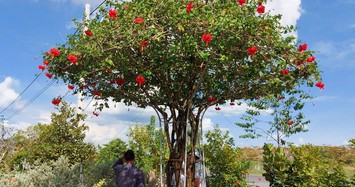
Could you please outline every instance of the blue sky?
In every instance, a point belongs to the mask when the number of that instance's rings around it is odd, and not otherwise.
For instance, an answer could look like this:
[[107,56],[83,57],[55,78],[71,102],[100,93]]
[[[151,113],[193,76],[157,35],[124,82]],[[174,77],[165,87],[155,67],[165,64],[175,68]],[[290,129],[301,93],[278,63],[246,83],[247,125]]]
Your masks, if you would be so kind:
[[[299,39],[308,44],[310,49],[316,50],[315,56],[322,72],[325,88],[322,92],[316,88],[307,89],[317,97],[307,104],[304,113],[311,122],[308,128],[309,132],[296,135],[289,139],[297,144],[310,143],[318,145],[343,145],[350,139],[355,137],[355,126],[353,118],[355,114],[355,97],[353,93],[355,88],[355,14],[353,10],[355,6],[355,0],[274,0],[265,7],[274,12],[283,13],[284,17],[282,23],[287,24],[297,24],[298,28],[297,35]],[[71,22],[71,18],[82,18],[85,3],[91,3],[92,11],[102,0],[0,0],[1,10],[0,15],[2,23],[0,29],[0,111],[18,96],[30,83],[40,71],[36,67],[42,63],[41,53],[58,44],[65,43],[66,35],[75,32]],[[154,114],[152,109],[139,109],[133,106],[127,107],[117,103],[117,107],[103,112],[98,118],[92,115],[93,108],[89,106],[87,110],[88,118],[85,123],[91,128],[87,135],[87,140],[99,144],[103,144],[116,137],[126,139],[125,134],[130,126],[137,123],[141,124],[149,121],[149,116]],[[50,113],[56,111],[51,102],[54,97],[66,94],[66,86],[59,81],[51,86],[33,102],[18,114],[9,119],[9,125],[17,129],[22,129],[39,122],[47,123],[50,119]],[[236,138],[244,132],[233,124],[239,120],[242,108],[226,106],[217,112],[212,107],[207,113],[204,120],[204,129],[210,129],[213,124],[220,124],[222,128],[231,132],[238,146],[259,145],[270,141],[264,138],[253,140]],[[18,100],[2,114],[7,118],[11,117],[14,112],[22,107],[50,81],[42,74]],[[67,96],[66,101],[76,104],[77,96]],[[90,100],[86,100],[82,106],[87,105]]]

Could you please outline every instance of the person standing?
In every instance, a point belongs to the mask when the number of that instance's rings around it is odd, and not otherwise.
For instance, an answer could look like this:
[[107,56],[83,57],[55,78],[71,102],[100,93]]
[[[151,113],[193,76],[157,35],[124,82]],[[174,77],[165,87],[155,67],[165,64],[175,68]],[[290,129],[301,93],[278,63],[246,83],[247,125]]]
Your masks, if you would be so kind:
[[[124,153],[124,157],[119,159],[113,164],[113,168],[115,176],[116,187],[145,187],[144,176],[143,171],[135,166],[134,164],[135,158],[134,152],[131,150],[129,150]],[[124,159],[126,163],[126,164],[123,163]]]

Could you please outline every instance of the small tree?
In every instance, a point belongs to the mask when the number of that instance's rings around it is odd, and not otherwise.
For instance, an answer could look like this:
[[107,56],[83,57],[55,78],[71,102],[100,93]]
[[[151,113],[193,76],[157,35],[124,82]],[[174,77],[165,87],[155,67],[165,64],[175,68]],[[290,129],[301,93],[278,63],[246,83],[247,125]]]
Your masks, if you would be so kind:
[[[243,128],[247,133],[247,134],[239,136],[242,138],[256,138],[260,137],[264,134],[267,138],[271,138],[276,142],[278,146],[284,145],[286,141],[284,139],[294,134],[308,131],[306,127],[310,122],[309,120],[305,120],[302,112],[300,112],[303,108],[305,104],[304,101],[312,97],[308,94],[304,93],[300,90],[292,90],[289,94],[273,95],[269,95],[255,100],[249,103],[249,107],[246,112],[242,118],[246,123],[237,122],[236,125]],[[263,110],[271,110],[271,114],[272,120],[268,121],[270,116],[260,116]],[[263,117],[265,120],[259,119]]]
[[85,132],[88,128],[85,124],[81,124],[79,123],[85,119],[85,115],[81,114],[76,114],[74,108],[71,108],[67,103],[63,102],[63,105],[58,109],[58,113],[52,113],[51,119],[51,123],[47,125],[40,123],[32,127],[30,127],[25,131],[19,131],[15,136],[17,152],[13,155],[12,162],[19,165],[25,158],[30,163],[34,163],[35,160],[39,160],[43,162],[48,162],[53,160],[57,160],[60,156],[64,156],[69,159],[70,163],[80,163],[91,158],[95,155],[95,148],[93,144],[84,142]]
[[[147,174],[152,171],[158,175],[160,175],[160,164],[165,165],[168,158],[168,150],[167,143],[166,139],[164,135],[160,130],[156,129],[155,117],[151,116],[150,120],[150,124],[142,126],[135,125],[137,126],[130,128],[129,136],[129,145],[131,149],[135,152],[136,156],[136,165],[143,169],[144,173]],[[162,160],[160,160],[160,156],[162,156]]]
[[209,180],[212,186],[234,186],[238,184],[237,186],[247,186],[246,181],[246,174],[249,169],[249,162],[241,161],[241,149],[235,148],[234,141],[232,137],[230,137],[229,132],[223,133],[217,124],[212,131],[208,131],[206,135],[207,140],[207,144],[205,146],[205,153],[206,163],[208,170],[210,174]]

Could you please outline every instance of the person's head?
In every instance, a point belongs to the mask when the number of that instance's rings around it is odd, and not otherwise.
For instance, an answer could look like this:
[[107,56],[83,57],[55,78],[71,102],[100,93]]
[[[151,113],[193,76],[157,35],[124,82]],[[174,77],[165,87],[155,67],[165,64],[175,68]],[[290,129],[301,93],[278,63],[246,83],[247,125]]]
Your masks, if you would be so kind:
[[127,150],[124,154],[124,158],[127,162],[132,161],[134,161],[135,157],[134,152],[131,150]]

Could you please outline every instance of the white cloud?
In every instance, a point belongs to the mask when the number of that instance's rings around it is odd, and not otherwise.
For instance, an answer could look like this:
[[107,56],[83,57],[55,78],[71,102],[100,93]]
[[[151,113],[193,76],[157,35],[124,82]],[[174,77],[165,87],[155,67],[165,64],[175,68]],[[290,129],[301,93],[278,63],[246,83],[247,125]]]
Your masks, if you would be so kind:
[[19,82],[10,77],[6,77],[3,82],[0,83],[0,91],[1,89],[0,96],[0,108],[4,108],[9,104],[20,95],[16,92],[13,87],[17,85],[18,83]]
[[129,129],[130,126],[126,125],[112,125],[112,124],[108,126],[99,125],[95,123],[87,122],[86,125],[88,125],[89,129],[87,133],[86,134],[86,141],[91,142],[92,142],[96,145],[103,145],[116,138],[119,138],[124,141],[127,141],[127,133]]
[[319,54],[317,55],[322,56],[323,61],[319,62],[323,65],[325,65],[334,69],[344,69],[355,68],[355,40],[350,40],[341,42],[327,41],[320,41],[314,44],[314,50]]
[[[296,24],[300,17],[303,11],[301,7],[301,0],[269,0],[267,4],[265,5],[266,9],[266,11],[270,11],[272,15],[281,14],[282,16],[281,20],[280,21],[282,26],[296,25]],[[292,33],[292,35],[297,36],[297,33]]]

